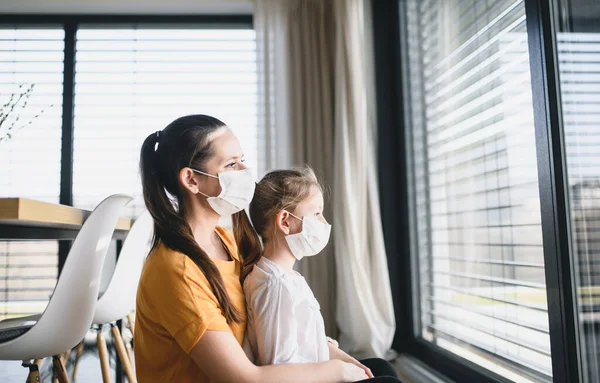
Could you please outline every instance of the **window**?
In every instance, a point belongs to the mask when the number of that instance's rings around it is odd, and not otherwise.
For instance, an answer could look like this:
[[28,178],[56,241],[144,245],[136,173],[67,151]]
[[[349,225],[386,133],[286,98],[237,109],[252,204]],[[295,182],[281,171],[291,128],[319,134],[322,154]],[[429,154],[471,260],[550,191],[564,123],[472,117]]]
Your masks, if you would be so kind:
[[74,206],[90,209],[108,195],[119,192],[132,195],[135,201],[128,206],[130,216],[136,217],[144,208],[138,169],[141,144],[147,135],[161,129],[178,117],[190,114],[209,114],[221,119],[235,132],[243,146],[248,163],[255,167],[257,163],[257,87],[255,32],[251,29],[208,29],[192,25],[178,25],[170,27],[155,27],[148,25],[99,26],[82,24],[77,32],[76,43],[74,126],[74,171],[73,200]]
[[584,382],[600,382],[600,198],[600,3],[592,1],[588,2],[560,0],[560,9],[569,12],[562,15],[563,22],[557,36],[557,45],[564,134],[567,163],[568,189],[574,262],[576,271],[575,275],[576,297]]
[[[60,161],[62,109],[64,30],[56,27],[37,28],[21,27],[2,27],[0,31],[0,93],[3,115],[11,106],[15,107],[0,129],[0,138],[4,139],[0,144],[0,193],[3,197],[14,196],[33,198],[51,202],[58,202],[60,189]],[[10,125],[14,125],[13,129],[9,132]]]
[[515,381],[550,381],[552,374],[535,138],[524,1],[434,0],[424,1],[406,0],[404,22],[406,42],[403,54],[406,75],[405,94],[407,100],[408,157],[412,165],[410,185],[414,206],[412,217],[414,259],[418,272],[418,332],[416,336]]
[[[0,101],[5,104],[34,85],[18,120],[10,140],[0,140],[0,197],[24,197],[57,203],[61,200],[72,200],[74,206],[90,209],[113,192],[133,195],[134,201],[128,207],[128,215],[134,219],[144,210],[138,168],[141,143],[147,135],[163,128],[175,118],[188,114],[210,114],[224,121],[240,139],[248,163],[255,169],[258,157],[256,40],[249,16],[175,17],[115,17],[116,23],[94,17],[64,17],[68,21],[53,26],[44,24],[45,17],[20,17],[26,25],[0,24]],[[58,241],[31,242],[0,242],[0,319],[42,312],[56,284]],[[67,180],[73,177],[72,194],[61,197],[61,170],[61,155],[70,155],[73,149],[73,174],[62,174]],[[62,147],[63,105],[73,105],[73,147]],[[76,63],[72,100],[70,91],[63,94],[63,80],[70,67],[64,61]],[[109,254],[105,268],[110,276],[110,263],[115,254]],[[60,16],[49,16],[47,20],[61,20]],[[4,138],[4,123],[0,135]]]
[[[0,129],[0,197],[22,197],[58,203],[59,199],[60,181],[64,32],[60,26],[0,26],[0,99],[3,123]],[[23,315],[43,311],[56,282],[58,241],[28,242],[0,242],[0,320],[7,317]]]

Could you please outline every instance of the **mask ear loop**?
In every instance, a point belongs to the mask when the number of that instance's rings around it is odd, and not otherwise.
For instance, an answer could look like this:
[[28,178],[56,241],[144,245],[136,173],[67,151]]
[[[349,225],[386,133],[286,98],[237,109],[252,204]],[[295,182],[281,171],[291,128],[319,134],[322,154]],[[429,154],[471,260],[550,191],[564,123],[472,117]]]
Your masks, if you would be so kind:
[[286,210],[285,210],[286,212],[295,218],[301,221],[302,222],[303,222],[303,218],[300,218],[292,213]]
[[200,174],[214,178],[219,179],[219,177],[217,176],[212,175],[201,171],[196,169],[190,168],[193,172],[200,173]]
[[[219,179],[219,177],[217,176],[212,175],[201,171],[196,169],[190,168],[192,171],[200,174],[214,178]],[[198,194],[200,194],[207,198],[209,198],[211,197],[204,193],[198,190]]]
[[[303,218],[301,218],[295,215],[287,210],[283,210],[292,216],[293,217],[297,219],[301,222],[302,222],[301,231],[300,231],[301,233],[304,229],[304,222]],[[291,235],[293,234],[289,234],[287,235]]]

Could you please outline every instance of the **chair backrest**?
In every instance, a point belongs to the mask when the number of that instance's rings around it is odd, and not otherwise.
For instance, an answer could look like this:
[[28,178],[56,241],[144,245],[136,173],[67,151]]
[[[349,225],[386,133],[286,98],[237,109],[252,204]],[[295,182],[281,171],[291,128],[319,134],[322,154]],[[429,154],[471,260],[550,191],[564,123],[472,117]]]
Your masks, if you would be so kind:
[[93,321],[94,324],[103,324],[112,322],[123,318],[135,309],[137,288],[141,274],[144,261],[150,249],[153,232],[153,220],[150,214],[146,211],[141,215],[135,221],[123,244],[113,275],[106,290],[98,301]]
[[102,267],[111,241],[113,232],[124,207],[132,198],[125,195],[117,194],[107,198],[98,205],[85,221],[71,248],[52,296],[47,307],[36,324],[25,334],[8,342],[7,346],[22,359],[33,359],[57,354],[68,350],[78,344],[84,337],[91,326],[97,300]]

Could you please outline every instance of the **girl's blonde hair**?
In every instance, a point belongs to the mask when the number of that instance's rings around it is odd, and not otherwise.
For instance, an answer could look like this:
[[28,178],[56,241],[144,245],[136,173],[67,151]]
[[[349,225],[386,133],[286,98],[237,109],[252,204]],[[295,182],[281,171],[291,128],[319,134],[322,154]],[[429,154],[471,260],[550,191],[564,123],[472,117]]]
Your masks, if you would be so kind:
[[259,236],[262,237],[263,243],[270,242],[275,231],[268,230],[273,228],[273,223],[277,214],[282,210],[293,212],[302,201],[309,197],[314,188],[322,192],[322,188],[313,170],[308,166],[284,170],[277,170],[267,173],[256,186],[255,193],[249,208],[253,226],[250,223],[245,215],[234,216],[234,232],[240,252],[246,260],[241,271],[242,282],[250,272],[253,266],[262,256],[263,250]]

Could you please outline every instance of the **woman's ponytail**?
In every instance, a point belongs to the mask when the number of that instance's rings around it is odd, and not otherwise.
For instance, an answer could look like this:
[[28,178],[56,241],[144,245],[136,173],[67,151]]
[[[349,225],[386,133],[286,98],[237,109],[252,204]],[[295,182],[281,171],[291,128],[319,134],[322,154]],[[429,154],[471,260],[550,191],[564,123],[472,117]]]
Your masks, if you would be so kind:
[[262,245],[259,237],[253,227],[245,210],[242,210],[232,216],[234,234],[240,254],[242,254],[243,260],[240,275],[240,280],[243,282],[247,276],[252,270],[253,266],[259,261],[263,253]]

